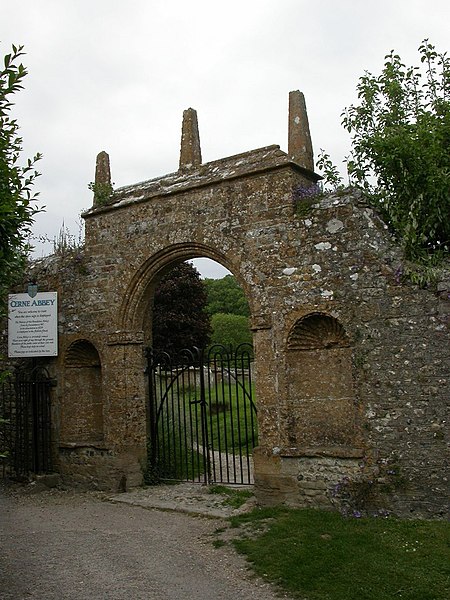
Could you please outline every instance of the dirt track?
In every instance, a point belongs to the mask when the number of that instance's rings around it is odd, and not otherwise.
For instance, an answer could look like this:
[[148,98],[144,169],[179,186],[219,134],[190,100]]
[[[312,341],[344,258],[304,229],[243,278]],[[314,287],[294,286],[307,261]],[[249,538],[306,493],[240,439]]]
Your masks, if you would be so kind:
[[216,549],[212,545],[215,529],[225,526],[223,520],[192,516],[176,512],[168,512],[106,501],[98,494],[85,494],[52,490],[35,493],[6,493],[0,489],[0,599],[5,600],[39,599],[44,600],[170,600],[202,598],[208,600],[274,600],[278,597],[270,586],[250,575],[243,560],[228,547]]

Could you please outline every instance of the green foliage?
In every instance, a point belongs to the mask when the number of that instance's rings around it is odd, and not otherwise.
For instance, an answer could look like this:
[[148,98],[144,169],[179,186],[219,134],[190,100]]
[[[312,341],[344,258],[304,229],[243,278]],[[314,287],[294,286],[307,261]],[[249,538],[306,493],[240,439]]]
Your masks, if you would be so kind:
[[434,253],[429,255],[424,259],[415,262],[407,261],[399,268],[396,274],[396,279],[403,281],[409,281],[421,288],[432,286],[439,282],[442,276],[442,270],[441,265],[443,253]]
[[252,343],[252,338],[249,326],[249,305],[242,289],[232,275],[228,275],[221,279],[206,279],[202,281],[197,271],[188,263],[183,263],[168,273],[161,281],[155,293],[153,317],[153,345],[155,349],[165,350],[172,353],[183,348],[199,347],[204,348],[210,339],[211,344],[220,344],[234,347],[242,343]]
[[204,283],[206,287],[208,296],[207,311],[211,317],[211,325],[212,329],[211,340],[211,344],[221,344],[227,347],[233,346],[233,348],[242,343],[252,343],[252,337],[249,325],[249,319],[250,311],[248,302],[242,289],[233,275],[227,275],[221,279],[205,279]]
[[[12,52],[4,57],[4,67],[0,72],[0,298],[4,298],[11,285],[23,270],[28,250],[27,239],[29,235],[34,216],[38,210],[34,203],[38,193],[31,193],[34,182],[39,173],[35,169],[35,163],[42,157],[38,154],[32,159],[27,159],[24,167],[19,164],[20,154],[22,150],[22,139],[18,134],[19,126],[16,120],[11,118],[10,111],[13,105],[12,96],[23,88],[23,80],[27,74],[26,68],[20,63],[20,58],[23,54],[23,47],[12,46]],[[3,303],[0,307],[0,314],[6,309]]]
[[102,183],[89,182],[88,187],[94,194],[94,205],[99,206],[104,206],[108,204],[113,194],[114,190],[112,184],[100,182]]
[[250,561],[254,570],[268,580],[277,584],[291,596],[312,600],[391,600],[396,597],[405,600],[443,600],[450,597],[450,523],[435,521],[402,521],[391,518],[345,518],[337,513],[318,510],[291,510],[281,507],[260,509],[231,519],[232,525],[241,528],[242,536],[234,541],[235,545]]
[[248,302],[242,289],[232,275],[227,275],[221,279],[205,279],[204,283],[206,287],[208,296],[207,311],[211,316],[217,313],[225,313],[239,315],[248,317],[250,313]]
[[252,343],[252,335],[249,326],[249,321],[248,317],[235,314],[216,313],[211,318],[211,322],[212,332],[210,341],[212,345],[217,344],[221,344],[228,348],[230,347],[234,348],[243,343]]
[[419,48],[422,67],[406,67],[394,50],[386,56],[383,70],[378,77],[368,73],[361,77],[357,87],[359,104],[350,106],[343,112],[343,125],[352,137],[352,152],[346,163],[351,183],[364,190],[402,242],[407,259],[426,262],[431,254],[441,256],[448,254],[450,239],[450,61],[446,54],[438,54],[433,46],[426,39]]
[[208,344],[210,332],[210,320],[206,310],[207,297],[205,288],[197,270],[190,263],[181,263],[173,268],[161,280],[155,291],[153,311],[153,346],[155,350],[161,350],[173,354],[182,349],[195,347],[204,348]]

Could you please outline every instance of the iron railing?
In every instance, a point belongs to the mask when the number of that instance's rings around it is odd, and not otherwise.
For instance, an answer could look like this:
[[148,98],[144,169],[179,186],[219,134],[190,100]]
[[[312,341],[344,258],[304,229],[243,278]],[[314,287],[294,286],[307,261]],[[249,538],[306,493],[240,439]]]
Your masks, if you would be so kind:
[[53,382],[46,370],[38,367],[28,372],[18,372],[14,374],[4,375],[0,385],[0,451],[2,467],[1,472],[2,476],[27,477],[33,473],[37,474],[51,472],[52,468],[51,435],[51,415],[50,392]]

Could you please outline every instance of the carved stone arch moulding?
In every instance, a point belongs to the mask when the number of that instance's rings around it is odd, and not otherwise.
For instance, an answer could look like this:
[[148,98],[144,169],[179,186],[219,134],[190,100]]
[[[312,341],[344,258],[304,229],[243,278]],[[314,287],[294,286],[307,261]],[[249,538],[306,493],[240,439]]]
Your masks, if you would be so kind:
[[122,302],[119,317],[120,329],[125,330],[140,330],[142,326],[142,316],[148,304],[147,292],[156,274],[172,263],[181,262],[195,258],[205,257],[218,262],[234,274],[242,286],[251,306],[251,299],[248,294],[245,283],[239,276],[238,265],[233,262],[219,251],[207,245],[189,242],[171,245],[161,250],[149,258],[134,275]]
[[329,349],[335,347],[348,347],[350,344],[350,340],[344,328],[337,319],[325,313],[319,312],[314,312],[306,315],[296,321],[289,333],[287,341],[287,350],[300,350]]

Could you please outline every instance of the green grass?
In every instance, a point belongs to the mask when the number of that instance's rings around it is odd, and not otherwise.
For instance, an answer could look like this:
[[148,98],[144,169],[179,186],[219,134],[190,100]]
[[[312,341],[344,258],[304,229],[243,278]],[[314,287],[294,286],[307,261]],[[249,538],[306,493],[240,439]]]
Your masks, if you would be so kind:
[[[206,402],[208,402],[207,411],[208,428],[210,436],[210,442],[216,450],[224,451],[225,445],[229,451],[242,449],[251,452],[253,447],[257,445],[257,414],[252,410],[249,398],[244,395],[243,389],[239,386],[227,384],[223,384],[220,388],[212,388]],[[251,390],[253,402],[255,402],[254,383]]]
[[152,468],[149,464],[147,471],[144,475],[144,481],[150,485],[158,482],[162,480],[175,481],[185,480],[199,481],[203,479],[203,475],[205,471],[203,455],[192,448],[184,449],[181,446],[177,438],[170,448],[166,444],[165,448],[160,448],[160,453],[157,464]]
[[253,496],[253,491],[248,489],[230,488],[226,486],[222,485],[211,485],[209,488],[209,494],[219,494],[225,496],[225,498],[222,503],[222,504],[236,508],[240,508],[249,498]]
[[243,535],[233,542],[240,553],[245,554],[258,574],[275,583],[294,597],[311,600],[448,600],[450,596],[450,523],[435,521],[402,521],[391,518],[345,518],[337,513],[315,510],[291,510],[284,508],[255,510],[245,515],[233,517],[232,525],[239,527]]
[[[171,395],[162,408],[158,423],[157,464],[148,466],[145,480],[149,483],[160,479],[181,480],[201,480],[205,471],[204,457],[202,453],[203,441],[203,428],[201,419],[200,394],[199,388],[194,386],[180,386],[179,390]],[[240,385],[219,382],[217,386],[206,389],[206,405],[205,414],[209,448],[215,451],[234,453],[242,452],[244,456],[250,455],[257,442],[257,414],[252,410],[250,400]]]

